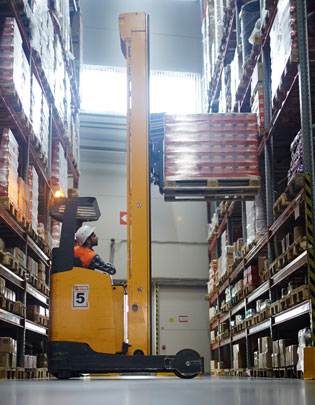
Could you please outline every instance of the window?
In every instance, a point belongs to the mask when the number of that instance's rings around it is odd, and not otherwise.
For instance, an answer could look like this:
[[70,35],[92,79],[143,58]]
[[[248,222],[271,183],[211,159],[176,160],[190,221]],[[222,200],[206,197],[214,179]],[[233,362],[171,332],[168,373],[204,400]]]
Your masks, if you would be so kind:
[[[84,65],[82,69],[81,78],[81,110],[84,112],[114,114],[126,114],[127,97],[126,68],[107,67]],[[200,78],[199,74],[192,73],[172,72],[150,71],[150,112],[165,112],[171,114],[177,114],[196,113],[200,112]]]

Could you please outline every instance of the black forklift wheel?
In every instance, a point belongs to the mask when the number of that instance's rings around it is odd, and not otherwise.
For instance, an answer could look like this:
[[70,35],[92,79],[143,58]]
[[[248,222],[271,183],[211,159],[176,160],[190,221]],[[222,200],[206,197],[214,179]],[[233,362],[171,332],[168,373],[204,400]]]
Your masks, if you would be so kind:
[[71,371],[67,369],[63,369],[59,370],[57,371],[59,372],[52,374],[59,379],[66,380],[64,379],[69,379],[72,375]]
[[[183,349],[176,353],[176,356],[180,356],[184,357],[185,356],[189,356],[189,359],[199,359],[200,357],[200,355],[195,350],[189,349]],[[197,376],[199,374],[197,373],[181,373],[181,372],[177,370],[173,370],[174,374],[179,377],[183,379],[191,379]]]

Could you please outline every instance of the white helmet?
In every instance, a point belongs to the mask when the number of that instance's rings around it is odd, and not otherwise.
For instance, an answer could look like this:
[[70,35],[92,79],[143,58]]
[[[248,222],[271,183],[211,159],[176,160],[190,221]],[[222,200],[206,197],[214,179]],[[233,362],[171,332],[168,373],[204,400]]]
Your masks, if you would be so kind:
[[87,225],[84,225],[78,229],[75,235],[76,239],[80,244],[81,245],[83,245],[87,239],[91,236],[95,229],[95,226],[94,228]]

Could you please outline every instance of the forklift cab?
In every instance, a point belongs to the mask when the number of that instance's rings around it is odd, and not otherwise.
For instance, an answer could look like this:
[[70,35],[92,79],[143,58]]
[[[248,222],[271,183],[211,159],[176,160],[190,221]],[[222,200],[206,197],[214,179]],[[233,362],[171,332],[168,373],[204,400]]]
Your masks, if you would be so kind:
[[64,379],[86,373],[137,372],[173,372],[182,378],[192,378],[203,371],[203,360],[198,353],[190,349],[186,349],[173,356],[131,355],[136,354],[137,350],[124,341],[124,286],[112,286],[112,281],[109,275],[85,268],[80,263],[74,262],[74,237],[76,229],[81,226],[83,222],[96,221],[101,216],[96,199],[92,197],[59,198],[50,209],[50,215],[56,220],[62,222],[62,228],[59,248],[53,249],[52,265],[50,283],[50,320],[48,350],[48,370],[56,377]]

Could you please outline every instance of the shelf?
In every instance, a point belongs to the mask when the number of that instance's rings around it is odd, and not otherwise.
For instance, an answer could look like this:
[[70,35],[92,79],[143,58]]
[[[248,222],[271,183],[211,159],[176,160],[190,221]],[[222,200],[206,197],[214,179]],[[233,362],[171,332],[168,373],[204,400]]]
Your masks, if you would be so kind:
[[10,227],[20,238],[24,240],[24,231],[23,229],[10,214],[0,203],[0,218],[2,218],[4,222],[10,226]]
[[218,342],[211,344],[211,351],[218,349],[220,347],[220,343]]
[[266,281],[266,282],[261,285],[252,293],[247,297],[247,301],[248,303],[252,302],[267,292],[268,292],[270,285],[269,280]]
[[243,309],[245,308],[245,298],[243,301],[234,307],[231,311],[231,316],[233,316]]
[[0,264],[0,276],[4,277],[4,278],[20,288],[24,289],[25,283],[25,281],[17,275],[10,270],[5,267],[4,265]]
[[221,317],[220,316],[219,322],[222,323],[227,321],[230,317],[230,313],[229,312],[225,314]]
[[248,329],[248,334],[251,335],[256,334],[270,328],[271,324],[271,319],[269,319],[265,321],[252,327]]
[[212,306],[214,302],[218,299],[218,293],[216,293],[210,298],[209,303],[209,305]]
[[238,277],[241,272],[245,270],[244,264],[244,260],[235,268],[230,277],[230,281],[231,283]]
[[308,261],[307,251],[305,251],[299,256],[282,269],[271,278],[272,282],[271,288],[272,287],[274,287],[296,271],[303,267],[303,266],[307,265]]
[[33,251],[44,263],[44,264],[48,265],[49,258],[38,246],[33,240],[34,239],[30,238],[27,234],[27,239],[26,237],[28,247],[30,247]]
[[219,326],[219,320],[215,320],[215,321],[210,323],[210,330],[213,330]]
[[26,320],[25,322],[25,326],[26,330],[27,330],[43,335],[47,336],[47,328],[41,326],[29,320]]
[[309,300],[307,300],[293,308],[290,309],[280,314],[275,315],[274,318],[274,325],[276,325],[296,318],[300,316],[310,312],[311,305]]
[[7,311],[3,309],[0,309],[0,320],[14,325],[15,326],[23,327],[22,326],[21,324],[22,318]]
[[243,331],[233,336],[232,337],[232,342],[233,342],[246,338],[247,334],[246,330]]
[[28,283],[26,283],[26,292],[28,293],[39,301],[43,304],[47,305],[48,307],[48,297],[47,297],[40,292],[35,288]]

